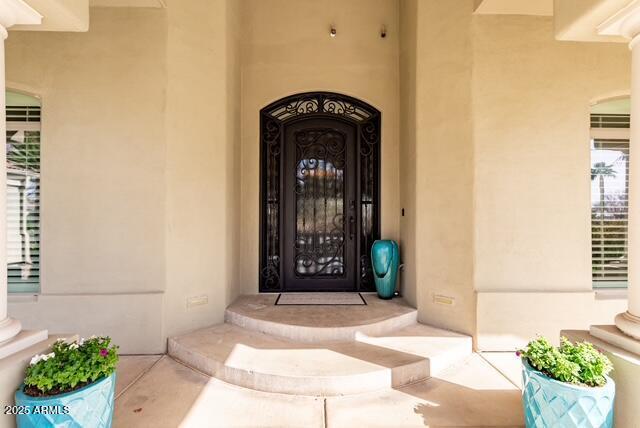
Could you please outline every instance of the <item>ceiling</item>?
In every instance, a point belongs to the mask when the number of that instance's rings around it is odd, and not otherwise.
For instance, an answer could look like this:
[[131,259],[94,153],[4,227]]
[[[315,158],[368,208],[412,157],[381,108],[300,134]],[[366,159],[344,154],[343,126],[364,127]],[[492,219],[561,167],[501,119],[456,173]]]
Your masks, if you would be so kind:
[[41,25],[15,25],[10,29],[21,31],[50,31],[83,32],[88,31],[89,27],[89,6],[94,7],[132,7],[161,8],[166,7],[166,0],[26,0],[27,3],[43,17]]
[[[476,0],[477,5],[476,8],[476,14],[507,14],[530,15],[542,15],[549,16],[553,15],[553,0]],[[89,0],[90,7],[144,7],[159,8],[166,7],[166,0]]]
[[479,0],[475,13],[480,14],[499,14],[522,15],[553,16],[554,6],[554,0]]
[[166,7],[166,0],[89,0],[90,7],[146,7],[159,8]]
[[[481,14],[508,14],[531,15],[544,15],[549,16],[553,15],[553,0],[476,0],[476,13]],[[166,7],[166,0],[89,0],[90,7]]]

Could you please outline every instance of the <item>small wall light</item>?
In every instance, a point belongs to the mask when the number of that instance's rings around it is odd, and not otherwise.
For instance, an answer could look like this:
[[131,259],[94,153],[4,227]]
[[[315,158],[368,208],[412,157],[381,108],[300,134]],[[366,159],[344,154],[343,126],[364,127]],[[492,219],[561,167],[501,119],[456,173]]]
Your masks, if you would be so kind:
[[335,26],[332,24],[330,28],[330,36],[333,38],[335,38],[337,34],[337,32]]
[[380,37],[383,38],[385,38],[387,34],[386,26],[384,25],[382,25],[380,33]]

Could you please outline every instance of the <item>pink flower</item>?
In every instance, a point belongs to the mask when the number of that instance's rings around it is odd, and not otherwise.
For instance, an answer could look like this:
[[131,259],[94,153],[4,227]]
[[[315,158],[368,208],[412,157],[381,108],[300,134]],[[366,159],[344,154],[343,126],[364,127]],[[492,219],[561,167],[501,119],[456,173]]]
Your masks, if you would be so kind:
[[516,356],[519,357],[521,356],[521,352],[520,351],[516,351]]
[[106,348],[102,348],[100,351],[100,355],[103,357],[106,357],[108,354],[108,350]]

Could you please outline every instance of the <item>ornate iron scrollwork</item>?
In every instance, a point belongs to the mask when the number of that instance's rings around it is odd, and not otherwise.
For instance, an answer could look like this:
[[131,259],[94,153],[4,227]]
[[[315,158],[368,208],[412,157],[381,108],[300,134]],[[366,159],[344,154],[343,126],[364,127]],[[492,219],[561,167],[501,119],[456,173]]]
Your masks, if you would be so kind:
[[[345,265],[344,250],[345,242],[344,227],[345,207],[340,204],[344,190],[344,169],[346,162],[346,136],[339,131],[327,129],[308,129],[295,133],[296,165],[296,185],[294,190],[296,203],[296,217],[300,223],[297,228],[294,250],[295,254],[294,271],[297,278],[324,277],[339,278],[345,276]],[[321,208],[317,209],[317,200],[324,201]]]
[[[364,102],[341,94],[326,92],[314,92],[294,95],[278,100],[260,111],[261,142],[260,281],[260,291],[282,291],[282,224],[283,220],[282,203],[284,165],[282,157],[284,140],[283,130],[286,123],[311,116],[336,117],[350,122],[357,126],[358,162],[359,233],[358,246],[358,290],[366,291],[374,289],[369,253],[374,240],[380,237],[380,121],[380,112]],[[296,237],[296,264],[301,270],[295,274],[306,275],[341,275],[341,243],[345,238],[342,232],[334,232],[344,230],[344,213],[334,213],[334,227],[328,231],[326,240],[320,245],[308,242],[304,236]],[[296,137],[298,149],[310,151],[304,157],[306,164],[297,166],[299,175],[295,193],[303,192],[305,172],[331,161],[336,168],[345,159],[340,157],[340,138],[325,135],[322,144],[318,144],[321,135],[314,135],[312,130]]]

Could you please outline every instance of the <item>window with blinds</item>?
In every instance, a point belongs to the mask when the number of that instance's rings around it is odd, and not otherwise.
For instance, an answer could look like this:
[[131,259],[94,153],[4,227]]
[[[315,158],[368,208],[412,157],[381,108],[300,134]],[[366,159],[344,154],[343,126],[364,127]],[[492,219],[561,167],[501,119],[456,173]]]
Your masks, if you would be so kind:
[[591,114],[591,222],[592,244],[592,276],[594,287],[626,287],[628,259],[627,254],[628,185],[629,149],[629,132],[630,116],[626,114]]
[[[7,120],[6,145],[7,179],[6,187],[7,205],[7,267],[9,292],[38,292],[40,288],[40,106],[24,104],[35,104],[39,100],[19,94],[7,93],[6,116]],[[10,104],[14,99],[17,105]]]

